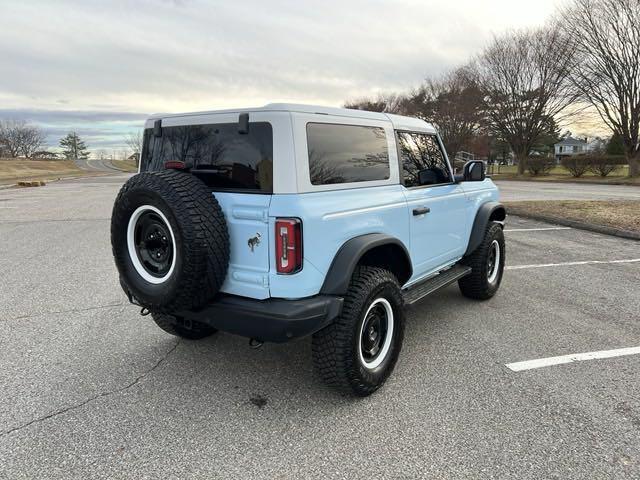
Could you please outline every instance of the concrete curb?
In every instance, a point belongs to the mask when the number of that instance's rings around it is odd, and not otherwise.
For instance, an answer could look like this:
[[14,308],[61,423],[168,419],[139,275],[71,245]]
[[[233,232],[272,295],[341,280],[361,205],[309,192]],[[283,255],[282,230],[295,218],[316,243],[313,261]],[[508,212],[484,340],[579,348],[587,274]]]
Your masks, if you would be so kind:
[[521,217],[574,228],[629,239],[636,240],[640,240],[640,232],[631,231],[600,225],[587,223],[549,215],[538,214],[534,214],[527,212],[520,211],[517,208],[511,207],[507,209],[509,215]]
[[526,182],[534,182],[543,184],[545,183],[568,184],[591,185],[627,186],[640,188],[640,184],[629,183],[613,181],[614,182],[594,181],[564,180],[554,179],[540,179],[537,177],[505,178],[500,177],[499,174],[495,174],[491,175],[487,174],[487,176],[498,182],[503,181]]
[[[96,178],[115,175],[120,174],[127,174],[131,172],[120,171],[116,172],[107,172],[88,175],[73,176],[55,177],[49,178],[45,180],[46,184],[52,183],[64,180],[72,180],[77,179]],[[6,184],[0,184],[0,190],[8,189],[17,187],[21,181],[15,180],[14,183]]]

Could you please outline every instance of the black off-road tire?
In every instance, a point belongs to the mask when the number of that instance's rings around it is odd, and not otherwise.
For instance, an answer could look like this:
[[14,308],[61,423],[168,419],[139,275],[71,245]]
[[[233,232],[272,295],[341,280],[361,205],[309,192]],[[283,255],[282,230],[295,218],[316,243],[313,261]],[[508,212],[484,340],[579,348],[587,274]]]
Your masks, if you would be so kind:
[[[382,386],[394,368],[401,350],[404,334],[405,318],[402,293],[397,279],[392,273],[384,269],[376,267],[361,266],[356,269],[351,280],[348,292],[345,297],[341,314],[335,322],[312,336],[313,365],[325,383],[345,394],[360,396],[368,396]],[[368,309],[380,298],[386,299],[393,310],[393,329],[389,348],[380,365],[374,368],[368,368],[363,361],[361,353],[361,330]]]
[[[486,300],[493,297],[499,288],[502,279],[505,262],[505,243],[503,230],[501,224],[494,222],[490,222],[488,226],[483,240],[479,247],[471,254],[463,259],[461,263],[472,268],[472,272],[458,281],[458,283],[461,293],[468,298],[479,300]],[[495,279],[490,282],[489,268],[491,251],[495,241],[500,250]]]
[[170,315],[157,313],[152,313],[151,315],[154,321],[161,329],[170,334],[178,337],[193,340],[199,340],[208,337],[217,332],[217,329],[208,325],[198,322],[186,322],[181,318]]
[[[154,312],[169,313],[200,308],[213,298],[219,290],[226,276],[229,260],[229,237],[223,212],[211,191],[198,179],[190,174],[173,170],[136,174],[126,182],[117,196],[112,213],[111,228],[112,250],[122,286],[143,306]],[[165,216],[169,227],[166,231],[173,234],[172,251],[176,261],[166,275],[154,283],[143,277],[143,273],[149,278],[150,272],[141,272],[141,258],[138,250],[131,252],[128,245],[128,231],[130,220],[136,211],[148,207],[156,209]],[[137,255],[138,266],[134,265],[133,255]]]

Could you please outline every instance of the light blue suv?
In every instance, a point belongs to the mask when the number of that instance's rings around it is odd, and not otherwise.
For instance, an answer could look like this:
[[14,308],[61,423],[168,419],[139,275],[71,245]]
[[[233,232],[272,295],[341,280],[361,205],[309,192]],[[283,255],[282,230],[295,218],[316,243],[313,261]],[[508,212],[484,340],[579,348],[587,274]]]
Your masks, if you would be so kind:
[[381,113],[300,105],[274,104],[252,109],[152,116],[146,124],[139,172],[122,187],[114,205],[111,228],[113,252],[125,294],[168,333],[195,340],[221,330],[249,337],[254,346],[266,341],[281,342],[312,335],[314,365],[327,383],[343,391],[363,396],[379,389],[393,369],[401,349],[405,320],[404,307],[457,280],[464,296],[485,301],[494,295],[500,285],[505,259],[503,228],[506,213],[495,185],[486,177],[483,162],[467,162],[461,175],[455,175],[436,130],[423,120]]

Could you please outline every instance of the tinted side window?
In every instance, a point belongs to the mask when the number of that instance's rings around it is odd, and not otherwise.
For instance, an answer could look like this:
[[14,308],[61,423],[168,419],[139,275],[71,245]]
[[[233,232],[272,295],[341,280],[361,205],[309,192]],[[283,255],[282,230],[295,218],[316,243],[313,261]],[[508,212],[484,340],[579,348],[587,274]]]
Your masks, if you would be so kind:
[[357,126],[315,123],[308,123],[307,128],[307,135],[309,162],[310,180],[313,185],[336,184],[354,182],[359,182],[388,179],[390,175],[389,159],[387,141],[384,129],[379,127]]
[[397,132],[397,138],[404,179],[404,185],[407,187],[448,183],[452,182],[450,170],[447,162],[439,145],[439,143],[435,135],[409,132]]
[[144,131],[141,171],[156,171],[164,169],[165,161],[182,161],[200,178],[209,186],[214,188],[243,189],[271,192],[273,181],[273,134],[271,124],[264,122],[252,122],[246,135],[238,133],[238,123],[162,127],[162,137],[154,137],[152,128]]

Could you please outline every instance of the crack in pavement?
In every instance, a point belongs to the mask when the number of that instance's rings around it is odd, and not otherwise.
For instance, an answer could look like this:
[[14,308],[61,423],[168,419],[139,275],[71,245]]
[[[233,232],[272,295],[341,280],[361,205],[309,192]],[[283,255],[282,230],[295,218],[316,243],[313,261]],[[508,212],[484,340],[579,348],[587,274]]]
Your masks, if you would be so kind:
[[143,379],[157,369],[161,364],[165,362],[170,355],[174,352],[180,343],[179,338],[174,345],[157,361],[153,367],[135,378],[133,381],[123,387],[105,392],[102,392],[94,396],[89,398],[82,402],[56,411],[30,421],[24,424],[0,433],[0,438],[33,425],[58,416],[68,412],[82,407],[98,399],[116,394],[121,393],[135,386]]
[[3,322],[7,322],[15,320],[20,320],[25,319],[34,318],[46,315],[50,315],[72,313],[80,313],[95,310],[110,308],[120,306],[125,306],[129,304],[125,302],[119,302],[121,303],[116,303],[97,306],[92,307],[72,309],[66,310],[45,312],[33,314],[23,315],[11,318],[0,319],[0,323]]
[[20,220],[4,221],[0,220],[0,225],[33,224],[49,223],[60,222],[97,222],[110,221],[110,218],[85,218],[83,219],[53,219],[31,220]]

